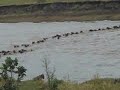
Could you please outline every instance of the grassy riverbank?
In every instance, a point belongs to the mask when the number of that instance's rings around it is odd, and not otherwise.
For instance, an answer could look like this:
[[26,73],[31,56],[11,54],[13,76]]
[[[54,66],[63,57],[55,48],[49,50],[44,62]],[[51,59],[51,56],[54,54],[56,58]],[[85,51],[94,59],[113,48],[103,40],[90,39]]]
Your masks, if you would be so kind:
[[7,21],[7,23],[16,22],[46,22],[44,21],[49,22],[50,22],[54,21],[52,22],[57,21],[89,21],[104,20],[120,20],[120,14],[118,13],[113,13],[109,14],[103,14],[99,15],[101,14],[96,14],[82,15],[81,16],[79,15],[73,16],[75,15],[71,16],[73,15],[66,15],[52,16],[46,16],[32,15],[9,15],[11,16],[7,15],[0,16],[0,22],[6,23]]
[[[58,3],[54,3],[60,1],[58,0],[46,0],[44,4],[38,4],[36,0],[31,0],[28,2],[24,1],[24,3],[23,4],[23,0],[16,2],[20,5],[16,5],[15,0],[13,1],[15,2],[9,1],[8,0],[8,4],[3,4],[4,1],[0,1],[0,4],[4,6],[0,6],[0,22],[41,22],[45,21],[49,22],[54,21],[88,21],[105,20],[120,20],[120,11],[119,6],[120,8],[120,2],[118,1],[112,1],[104,2],[107,0],[98,1],[94,0],[90,1],[84,0],[85,1],[86,2],[82,2],[83,0],[72,0],[69,1],[63,0]],[[40,3],[42,2],[41,0]],[[11,4],[13,5],[8,5]],[[26,4],[28,5],[23,5]],[[67,2],[64,2],[65,1]]]
[[[84,83],[82,83],[80,84],[68,81],[65,81],[58,85],[58,86],[57,90],[120,90],[120,82],[116,82],[116,84],[114,79],[95,79],[93,80],[88,81]],[[26,81],[22,82],[20,89],[21,90],[49,90],[47,87],[46,83],[42,81],[36,81],[28,80],[30,81]]]
[[[41,3],[48,3],[61,2],[74,2],[85,1],[89,1],[87,0],[0,0],[0,5],[17,5],[28,4]],[[101,1],[112,1],[110,0],[98,0]],[[99,1],[97,0],[88,0],[91,1]]]

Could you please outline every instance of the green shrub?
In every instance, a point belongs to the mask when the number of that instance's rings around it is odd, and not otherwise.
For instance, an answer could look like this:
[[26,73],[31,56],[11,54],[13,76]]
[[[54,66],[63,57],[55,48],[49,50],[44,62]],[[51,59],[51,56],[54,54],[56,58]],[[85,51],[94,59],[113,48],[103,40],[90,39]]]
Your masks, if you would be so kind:
[[[1,74],[0,72],[1,78],[3,83],[1,87],[1,90],[16,90],[18,86],[18,84],[23,78],[26,74],[24,73],[26,73],[26,69],[22,66],[18,66],[18,61],[16,57],[14,60],[9,57],[7,57],[5,61],[5,63],[3,63],[1,69],[0,67],[1,71]],[[13,74],[16,74],[17,75],[17,79],[14,78]]]

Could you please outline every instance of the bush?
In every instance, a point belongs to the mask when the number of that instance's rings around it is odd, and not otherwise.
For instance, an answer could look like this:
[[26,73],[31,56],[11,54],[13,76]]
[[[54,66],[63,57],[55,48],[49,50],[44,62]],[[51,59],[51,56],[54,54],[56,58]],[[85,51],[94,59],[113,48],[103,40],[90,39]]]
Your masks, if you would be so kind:
[[[2,67],[0,67],[1,71],[1,73],[0,73],[3,84],[1,88],[1,90],[16,90],[18,88],[18,84],[23,78],[26,74],[24,73],[26,73],[26,69],[22,66],[18,66],[18,61],[16,57],[14,60],[9,57],[7,57],[5,61],[6,62],[2,64]],[[17,75],[17,79],[14,78],[13,74],[16,74]]]
[[52,71],[49,66],[50,63],[45,57],[43,61],[43,66],[45,69],[46,74],[47,78],[48,89],[51,90],[57,90],[58,85],[62,83],[63,81],[62,80],[58,80],[55,76],[55,67]]

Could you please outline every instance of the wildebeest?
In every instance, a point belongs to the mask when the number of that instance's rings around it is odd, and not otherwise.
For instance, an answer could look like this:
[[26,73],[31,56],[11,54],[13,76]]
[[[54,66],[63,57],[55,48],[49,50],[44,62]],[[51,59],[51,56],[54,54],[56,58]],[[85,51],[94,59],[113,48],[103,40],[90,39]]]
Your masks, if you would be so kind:
[[100,29],[99,27],[98,31],[102,30]]
[[43,38],[44,42],[45,41],[49,38]]
[[31,45],[27,44],[26,43],[25,47],[29,47]]
[[118,29],[120,27],[118,26],[113,26],[114,29]]
[[73,33],[75,32],[71,32],[71,35],[75,34]]
[[14,54],[17,53],[14,49],[13,52]]
[[91,29],[89,31],[91,32],[95,30]]
[[18,45],[14,45],[14,48],[18,48],[20,46]]
[[[62,35],[66,37],[69,36],[70,34],[71,33],[66,33]],[[75,33],[74,32],[74,34],[75,34]]]
[[7,54],[11,55],[13,53],[10,51],[6,51]]
[[33,51],[33,49],[29,50],[32,51]]
[[120,79],[115,79],[114,82],[114,84],[120,83]]
[[37,41],[37,43],[40,43],[40,41]]
[[75,34],[80,34],[77,32],[75,32]]
[[109,30],[113,28],[108,27],[105,29]]
[[2,53],[6,52],[4,51],[4,50],[0,52]]
[[44,75],[45,74],[42,74],[34,78],[32,79],[34,80],[41,80],[45,78]]
[[35,44],[34,40],[32,43],[33,44]]
[[57,39],[60,39],[61,35],[57,35]]
[[80,33],[83,33],[83,31],[80,31]]
[[52,39],[56,38],[56,34],[55,36],[52,36]]
[[40,40],[40,42],[46,42],[44,40]]
[[31,46],[28,44],[22,44],[21,46],[27,47]]
[[27,51],[28,50],[22,49],[18,51],[18,52],[22,54],[23,53]]
[[92,30],[95,31],[99,31],[96,29]]
[[58,34],[54,36],[52,36],[53,39],[56,38],[58,39],[62,36]]

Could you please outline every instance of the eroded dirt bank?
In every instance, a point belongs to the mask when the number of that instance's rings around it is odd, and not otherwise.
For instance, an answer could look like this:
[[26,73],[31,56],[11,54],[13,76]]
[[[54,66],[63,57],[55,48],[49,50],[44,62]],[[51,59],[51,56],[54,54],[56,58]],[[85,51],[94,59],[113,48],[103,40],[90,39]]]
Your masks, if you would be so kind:
[[119,20],[120,18],[120,1],[110,1],[106,2],[102,1],[85,1],[87,2],[82,2],[62,3],[54,3],[42,4],[38,4],[20,5],[16,5],[4,6],[0,6],[0,22],[13,22],[30,21],[36,22],[47,21],[75,21],[92,20],[106,20],[104,19],[111,20]]

